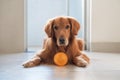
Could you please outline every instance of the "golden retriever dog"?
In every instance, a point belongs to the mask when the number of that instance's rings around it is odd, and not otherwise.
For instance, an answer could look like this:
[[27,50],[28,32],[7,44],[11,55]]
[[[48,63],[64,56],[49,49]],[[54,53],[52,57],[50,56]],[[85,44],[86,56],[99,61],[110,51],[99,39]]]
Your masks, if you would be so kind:
[[23,63],[23,66],[26,67],[31,67],[36,66],[42,63],[45,63],[54,64],[54,63],[53,59],[55,54],[58,52],[62,52],[66,53],[66,54],[68,57],[68,63],[72,64],[76,64],[75,65],[80,67],[84,67],[88,65],[90,60],[85,54],[84,55],[82,51],[83,49],[83,41],[79,39],[78,40],[75,36],[77,35],[80,28],[80,26],[79,22],[75,19],[71,17],[65,16],[58,16],[60,17],[56,17],[48,21],[48,22],[45,26],[45,31],[48,36],[48,37],[44,42],[43,49],[36,54],[33,58]]

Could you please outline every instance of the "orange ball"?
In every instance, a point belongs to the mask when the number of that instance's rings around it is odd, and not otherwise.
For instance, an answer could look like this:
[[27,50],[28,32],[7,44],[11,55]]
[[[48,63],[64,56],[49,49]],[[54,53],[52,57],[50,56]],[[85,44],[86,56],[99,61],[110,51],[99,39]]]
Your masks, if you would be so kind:
[[66,54],[62,52],[59,52],[55,54],[54,59],[54,63],[59,66],[63,66],[67,64],[68,60],[68,58]]

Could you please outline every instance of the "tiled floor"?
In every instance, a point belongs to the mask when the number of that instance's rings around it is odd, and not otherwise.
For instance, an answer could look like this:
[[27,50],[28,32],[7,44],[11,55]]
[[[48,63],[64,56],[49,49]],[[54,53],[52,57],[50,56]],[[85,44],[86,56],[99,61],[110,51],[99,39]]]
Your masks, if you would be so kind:
[[100,53],[90,52],[86,52],[91,59],[91,62],[89,66],[85,68],[77,67],[73,65],[68,65],[63,67],[59,67],[54,65],[41,65],[36,67],[30,68],[24,68],[21,66],[22,62],[23,62],[32,57],[33,53],[24,53],[4,54],[0,54],[0,80],[120,80],[120,53]]

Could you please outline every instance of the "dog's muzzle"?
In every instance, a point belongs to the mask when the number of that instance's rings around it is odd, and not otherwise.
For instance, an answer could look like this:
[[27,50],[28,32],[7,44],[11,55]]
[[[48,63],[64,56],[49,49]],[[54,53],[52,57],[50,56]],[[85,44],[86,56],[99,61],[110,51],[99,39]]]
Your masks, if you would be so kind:
[[58,46],[67,46],[69,42],[68,41],[66,38],[62,37],[60,37],[57,41]]
[[59,43],[60,45],[64,45],[65,44],[65,40],[62,36],[60,39],[59,37]]

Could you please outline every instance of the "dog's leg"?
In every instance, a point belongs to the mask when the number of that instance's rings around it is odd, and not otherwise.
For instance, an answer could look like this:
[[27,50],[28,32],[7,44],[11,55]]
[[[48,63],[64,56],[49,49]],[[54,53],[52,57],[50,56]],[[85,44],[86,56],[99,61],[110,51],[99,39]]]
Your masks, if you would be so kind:
[[77,39],[78,46],[81,51],[84,49],[84,41],[78,38]]
[[42,61],[43,56],[41,55],[46,54],[46,50],[45,49],[41,49],[43,50],[38,51],[33,58],[23,63],[23,65],[25,68],[30,67],[36,66],[40,64]]
[[36,66],[40,64],[41,60],[41,58],[40,57],[36,55],[36,56],[29,60],[23,63],[23,65],[25,68],[30,67]]
[[81,56],[77,56],[73,59],[73,63],[76,65],[80,67],[86,67],[89,63],[90,59],[84,54],[79,55]]

